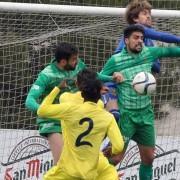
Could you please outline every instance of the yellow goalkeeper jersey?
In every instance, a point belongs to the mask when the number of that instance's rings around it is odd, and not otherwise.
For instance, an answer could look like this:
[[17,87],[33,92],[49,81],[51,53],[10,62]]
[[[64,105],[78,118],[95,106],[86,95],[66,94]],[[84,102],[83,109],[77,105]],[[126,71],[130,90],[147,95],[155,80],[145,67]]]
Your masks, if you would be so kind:
[[57,104],[52,104],[55,98],[59,92],[59,88],[55,87],[51,92],[44,100],[38,110],[38,115],[41,117],[51,118],[55,119],[59,119],[63,122],[62,125],[62,129],[66,128],[65,129],[65,133],[63,135],[64,141],[64,145],[62,153],[60,159],[58,163],[59,168],[71,176],[77,178],[91,180],[95,178],[97,174],[97,168],[99,157],[100,146],[106,134],[108,136],[112,144],[112,153],[116,154],[122,151],[124,143],[120,132],[113,115],[112,115],[97,104],[92,102],[77,103],[77,101],[65,103]]

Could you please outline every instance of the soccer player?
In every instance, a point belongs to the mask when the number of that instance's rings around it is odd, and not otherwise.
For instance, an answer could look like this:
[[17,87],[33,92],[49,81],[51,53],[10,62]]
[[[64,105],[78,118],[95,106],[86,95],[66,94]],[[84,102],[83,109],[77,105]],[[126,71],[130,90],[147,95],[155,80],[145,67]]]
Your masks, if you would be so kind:
[[152,107],[150,96],[146,95],[138,95],[135,91],[132,86],[132,81],[135,75],[140,72],[144,71],[151,72],[151,67],[155,59],[163,57],[180,57],[180,48],[178,47],[165,48],[161,47],[143,47],[144,34],[145,34],[143,26],[138,25],[131,25],[124,30],[125,47],[122,52],[114,55],[108,60],[101,72],[103,74],[108,75],[112,74],[117,71],[124,81],[117,85],[118,104],[120,111],[121,116],[121,120],[119,122],[119,127],[123,136],[125,143],[125,147],[123,153],[118,157],[120,161],[126,149],[130,139],[134,140],[138,146],[141,158],[141,163],[139,171],[140,180],[152,180],[152,165],[154,157],[155,140],[154,117],[154,113]]
[[[109,164],[108,160],[104,156],[101,151],[99,155],[99,160],[98,164],[97,171],[98,176],[97,176],[96,180],[100,180],[104,179],[113,180],[117,178],[118,176],[117,171],[115,167]],[[61,95],[59,99],[59,102],[62,103],[72,102],[78,104],[83,103],[84,101],[83,96],[82,98],[81,93],[82,92],[78,91],[74,93],[68,92],[66,92]],[[89,79],[93,79],[97,77],[96,73],[93,73],[87,69],[83,71],[83,75],[81,75],[81,85],[83,81],[85,83],[89,81]],[[104,108],[104,104],[100,99],[97,104],[98,104],[99,107]]]
[[[61,122],[63,131],[64,145],[61,157],[57,165],[47,172],[47,173],[44,177],[45,180],[57,179],[60,180],[69,180],[84,179],[91,180],[96,179],[101,180],[103,177],[110,180],[118,180],[117,173],[111,174],[109,174],[110,176],[105,177],[106,171],[110,172],[114,171],[115,173],[115,168],[109,165],[106,158],[100,153],[100,147],[103,140],[106,135],[110,138],[112,145],[112,154],[117,154],[121,152],[123,148],[124,143],[122,137],[115,120],[114,117],[98,104],[97,103],[101,96],[100,92],[102,87],[101,82],[96,78],[91,77],[96,77],[96,73],[89,71],[85,69],[80,72],[77,77],[77,85],[82,94],[78,93],[73,94],[67,93],[63,94],[59,101],[63,102],[59,104],[52,104],[54,100],[58,94],[60,90],[57,86],[51,92],[44,100],[40,106],[38,110],[38,114],[40,117],[47,118],[59,119]],[[87,73],[91,79],[84,80]],[[72,100],[67,100],[68,96]],[[102,168],[103,169],[105,173],[102,172]],[[84,98],[84,104],[82,101]]]
[[[151,11],[152,7],[151,4],[146,0],[132,0],[128,5],[126,9],[125,17],[127,22],[129,25],[136,24],[142,25],[142,26],[144,29],[144,38],[145,36],[144,42],[145,46],[154,46],[154,44],[153,40],[156,40],[168,43],[180,43],[180,37],[164,32],[162,32],[158,31],[153,28],[152,27]],[[117,53],[121,52],[125,45],[124,38],[123,36],[120,40],[118,45],[115,51],[115,53]],[[159,60],[157,60],[153,63],[152,68],[152,72],[157,73],[161,72],[160,71],[160,64]]]
[[[55,59],[46,67],[39,74],[37,79],[32,86],[28,94],[26,101],[26,107],[32,111],[37,114],[38,109],[40,104],[45,96],[50,93],[53,88],[58,85],[64,80],[66,80],[67,87],[60,92],[68,91],[73,92],[78,90],[75,84],[75,80],[77,75],[79,71],[85,68],[85,64],[78,58],[78,51],[76,47],[68,43],[63,42],[57,45],[55,52]],[[39,131],[40,135],[47,137],[54,161],[54,164],[56,164],[60,156],[63,143],[61,132],[61,126],[59,121],[46,118],[37,117],[37,123],[39,127]],[[59,102],[57,97],[53,102]]]
[[[57,85],[61,82],[65,80],[67,85],[67,86],[60,94],[64,92],[74,92],[78,90],[75,84],[75,80],[78,72],[85,68],[85,64],[78,58],[78,51],[76,47],[68,43],[64,42],[57,45],[55,52],[55,59],[44,69],[40,72],[37,79],[32,86],[30,90],[26,99],[26,103],[25,103],[27,108],[37,114],[37,110],[44,97]],[[54,121],[41,118],[37,117],[37,123],[39,127],[39,132],[41,136],[47,137],[54,161],[55,165],[59,159],[61,153],[62,145],[63,147],[63,142],[61,134],[61,126],[59,121],[54,120]],[[117,77],[113,77],[103,76],[98,74],[98,78],[102,80],[111,81]],[[54,100],[58,103],[58,98]]]

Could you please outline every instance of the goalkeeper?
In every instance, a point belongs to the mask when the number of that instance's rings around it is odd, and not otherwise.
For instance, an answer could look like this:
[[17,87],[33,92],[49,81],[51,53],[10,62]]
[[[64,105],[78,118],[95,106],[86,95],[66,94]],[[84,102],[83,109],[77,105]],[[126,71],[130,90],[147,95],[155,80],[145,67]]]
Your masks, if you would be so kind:
[[[125,48],[121,52],[114,55],[108,60],[101,72],[102,74],[109,75],[115,73],[120,75],[123,82],[117,85],[118,104],[120,111],[121,115],[121,119],[119,122],[119,127],[124,138],[125,143],[125,147],[121,157],[119,155],[119,161],[120,161],[125,152],[130,139],[134,140],[137,144],[141,155],[141,163],[139,171],[140,180],[152,180],[152,164],[154,159],[155,139],[154,118],[154,114],[151,103],[151,98],[147,95],[138,95],[134,90],[132,86],[132,81],[135,75],[140,72],[144,71],[151,72],[151,68],[153,63],[157,58],[166,57],[180,57],[180,48],[178,47],[165,48],[161,47],[143,47],[144,33],[144,28],[139,25],[131,25],[124,30]],[[116,158],[116,162],[118,161]]]
[[[58,94],[60,90],[57,86],[51,92],[44,100],[40,106],[38,110],[38,115],[44,118],[48,118],[57,119],[61,120],[63,131],[64,145],[61,157],[57,165],[47,172],[44,177],[45,180],[58,179],[67,180],[84,179],[91,180],[96,179],[100,180],[103,179],[116,180],[118,179],[116,170],[113,166],[109,165],[106,159],[100,152],[100,147],[103,140],[106,134],[110,138],[112,145],[112,154],[117,154],[121,152],[123,148],[124,143],[123,142],[122,137],[114,118],[111,114],[104,110],[104,108],[100,107],[100,103],[97,103],[100,97],[101,83],[96,77],[96,73],[85,69],[78,74],[77,81],[78,88],[82,91],[74,94],[68,93],[63,94],[60,98],[62,103],[58,104],[52,104],[55,98]],[[86,74],[89,78],[85,79]],[[66,98],[71,98],[71,101]]]

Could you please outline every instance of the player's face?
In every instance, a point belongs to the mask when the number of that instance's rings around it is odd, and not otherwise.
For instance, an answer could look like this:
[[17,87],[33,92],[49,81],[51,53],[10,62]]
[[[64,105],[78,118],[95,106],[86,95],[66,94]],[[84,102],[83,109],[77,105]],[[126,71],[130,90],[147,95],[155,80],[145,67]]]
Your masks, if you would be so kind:
[[78,59],[78,55],[72,55],[69,59],[64,67],[64,69],[68,71],[73,70],[75,70],[77,63]]
[[142,33],[140,32],[133,32],[130,36],[129,38],[125,38],[126,48],[127,46],[128,51],[133,53],[137,53],[141,52],[141,51],[143,47],[143,41],[144,37]]
[[151,12],[151,11],[146,9],[142,11],[141,11],[138,16],[139,17],[134,19],[134,21],[137,23],[142,24],[146,26],[151,26],[152,25]]

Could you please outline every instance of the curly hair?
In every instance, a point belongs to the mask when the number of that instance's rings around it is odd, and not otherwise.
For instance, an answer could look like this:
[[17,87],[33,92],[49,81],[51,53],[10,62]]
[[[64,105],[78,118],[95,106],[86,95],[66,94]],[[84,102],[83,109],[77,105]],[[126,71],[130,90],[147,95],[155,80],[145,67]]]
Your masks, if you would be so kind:
[[69,58],[73,55],[77,55],[78,54],[78,50],[77,47],[69,43],[65,42],[63,42],[59,43],[56,47],[55,52],[55,58],[57,62],[59,62],[63,59],[66,59],[68,62]]
[[140,25],[136,24],[132,24],[134,25],[131,25],[124,29],[124,38],[129,38],[133,32],[141,32],[144,36],[144,28]]
[[125,18],[129,25],[130,24],[135,24],[134,20],[132,19],[137,18],[138,18],[139,13],[144,10],[146,9],[150,11],[151,11],[152,7],[152,5],[146,0],[135,0],[131,1],[127,6],[126,9]]
[[100,99],[101,95],[100,93],[102,86],[102,85],[101,81],[97,79],[97,73],[89,69],[84,69],[78,73],[77,78],[77,83],[78,87],[81,92],[82,96],[83,97],[85,101],[89,101],[96,102]]

